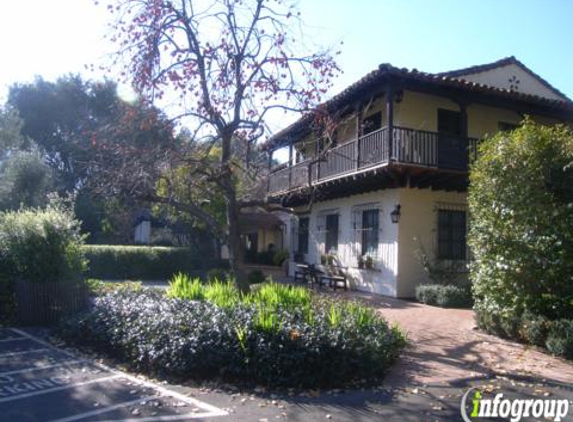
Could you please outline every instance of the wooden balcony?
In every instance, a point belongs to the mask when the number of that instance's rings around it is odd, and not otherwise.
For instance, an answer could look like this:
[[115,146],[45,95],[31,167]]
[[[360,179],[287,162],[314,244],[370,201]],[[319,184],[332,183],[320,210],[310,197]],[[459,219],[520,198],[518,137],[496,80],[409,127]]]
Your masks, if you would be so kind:
[[271,173],[269,183],[269,195],[279,195],[294,190],[318,184],[346,176],[365,172],[375,168],[393,164],[421,167],[464,173],[468,171],[469,163],[476,157],[478,140],[473,138],[452,137],[437,133],[394,126],[390,138],[388,127],[383,128],[331,149],[319,160],[312,158]]

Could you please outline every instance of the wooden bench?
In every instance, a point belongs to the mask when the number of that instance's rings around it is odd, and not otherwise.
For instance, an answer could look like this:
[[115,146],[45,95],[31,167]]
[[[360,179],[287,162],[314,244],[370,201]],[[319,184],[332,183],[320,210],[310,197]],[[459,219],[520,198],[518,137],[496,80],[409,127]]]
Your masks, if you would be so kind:
[[329,287],[336,291],[337,288],[343,288],[346,292],[348,289],[348,279],[342,270],[344,267],[331,265],[326,267],[326,272],[320,276],[319,281],[319,285],[321,286],[324,284],[328,283]]
[[301,264],[296,265],[297,269],[295,270],[294,277],[294,281],[306,284],[310,283],[315,281],[314,272],[314,266],[310,264]]

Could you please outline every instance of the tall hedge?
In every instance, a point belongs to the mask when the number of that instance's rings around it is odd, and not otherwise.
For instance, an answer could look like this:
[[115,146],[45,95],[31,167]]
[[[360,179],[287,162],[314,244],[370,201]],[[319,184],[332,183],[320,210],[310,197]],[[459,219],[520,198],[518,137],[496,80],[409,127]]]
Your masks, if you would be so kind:
[[469,241],[475,260],[471,270],[478,319],[494,317],[507,318],[518,317],[526,311],[552,319],[570,318],[573,313],[573,135],[565,126],[545,127],[526,119],[522,127],[510,133],[501,133],[483,142],[480,148],[480,157],[471,169],[469,194],[471,221]]
[[220,260],[204,258],[191,248],[168,247],[132,246],[100,245],[85,245],[83,249],[89,262],[88,276],[94,278],[115,280],[124,279],[156,280],[169,278],[174,274],[180,272],[192,273],[198,271],[203,271],[219,267],[225,267],[226,263]]
[[83,238],[79,229],[79,223],[74,217],[69,208],[59,203],[54,202],[44,209],[23,209],[18,211],[0,212],[0,321],[10,319],[13,315],[15,307],[14,290],[14,283],[18,281],[24,281],[36,283],[49,282],[75,282],[81,280],[82,274],[86,268],[86,261],[82,250]]

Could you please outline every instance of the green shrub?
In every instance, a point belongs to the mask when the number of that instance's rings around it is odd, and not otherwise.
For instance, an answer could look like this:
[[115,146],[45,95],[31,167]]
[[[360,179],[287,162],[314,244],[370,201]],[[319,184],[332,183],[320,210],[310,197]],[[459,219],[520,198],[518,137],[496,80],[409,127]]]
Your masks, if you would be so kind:
[[189,275],[182,273],[177,273],[172,278],[166,291],[166,296],[173,298],[177,298],[189,300],[205,300],[205,295],[204,288],[200,279],[196,278],[192,279]]
[[0,278],[10,280],[24,280],[33,282],[54,281],[78,281],[86,268],[86,262],[82,249],[83,238],[79,231],[79,223],[74,218],[71,212],[60,206],[50,206],[44,210],[32,209],[0,213]]
[[69,208],[59,203],[52,203],[45,209],[25,209],[17,211],[0,213],[0,315],[5,318],[12,318],[15,307],[14,300],[13,283],[19,280],[37,283],[46,282],[76,282],[82,279],[82,275],[86,267],[86,261],[81,247],[83,238],[79,230],[79,224],[74,218]]
[[84,250],[89,262],[89,276],[93,278],[112,280],[134,279],[149,280],[168,279],[174,274],[180,272],[190,273],[191,272],[204,271],[215,266],[221,266],[223,261],[206,259],[195,254],[191,249],[185,248],[137,246],[94,245],[85,245]]
[[[87,346],[130,363],[136,370],[190,378],[215,377],[252,383],[294,387],[325,387],[342,386],[357,380],[377,381],[382,377],[405,345],[405,336],[396,328],[392,328],[380,317],[354,304],[341,305],[323,299],[312,303],[312,323],[308,324],[308,312],[301,308],[291,308],[265,303],[263,297],[275,302],[278,296],[292,303],[307,301],[301,297],[311,295],[289,287],[279,293],[280,287],[274,287],[258,296],[259,302],[240,301],[231,307],[221,307],[209,302],[190,301],[164,297],[158,292],[116,292],[96,299],[90,311],[63,324],[60,333],[63,338],[82,346]],[[332,305],[336,310],[332,318]]]
[[450,308],[468,308],[472,306],[473,301],[470,288],[451,285],[441,285],[421,285],[416,287],[416,297],[419,302],[431,305]]
[[143,288],[141,282],[137,281],[106,282],[101,280],[95,279],[87,279],[86,281],[90,295],[95,296],[100,296],[117,291],[139,291]]
[[561,320],[555,321],[551,324],[546,343],[547,349],[553,354],[564,357],[569,359],[573,359],[573,320],[567,320],[563,319]]
[[289,252],[286,250],[280,250],[276,252],[275,252],[272,259],[273,263],[273,265],[277,266],[281,266],[285,260],[289,258]]
[[507,333],[515,333],[515,318],[519,318],[525,311],[555,320],[573,315],[573,284],[571,280],[573,269],[573,168],[573,134],[563,126],[549,127],[536,125],[527,119],[522,127],[510,133],[501,133],[483,142],[480,147],[479,158],[471,169],[468,199],[471,217],[470,222],[469,242],[475,259],[471,268],[476,310],[483,320],[493,321],[497,318]]
[[543,347],[545,346],[551,322],[546,318],[542,316],[537,316],[527,313],[521,317],[521,327],[519,332],[519,336],[523,342]]
[[252,293],[244,300],[260,307],[269,306],[275,309],[280,307],[292,311],[299,309],[306,310],[310,306],[312,299],[310,291],[304,287],[285,285],[277,283],[265,283],[261,287]]
[[416,298],[419,302],[434,306],[437,305],[438,299],[438,291],[441,285],[418,285],[415,290],[415,294]]
[[205,299],[211,303],[222,308],[229,308],[233,307],[239,303],[241,299],[241,295],[235,284],[231,281],[227,281],[223,282],[219,281],[214,281],[205,286],[204,291]]
[[207,272],[207,274],[206,278],[208,283],[219,281],[224,281],[228,280],[231,276],[230,271],[223,268],[213,268]]
[[246,251],[245,255],[245,259],[247,263],[254,264],[270,266],[281,266],[285,259],[287,259],[289,255],[288,251],[279,250],[275,252],[271,251],[264,251],[260,252],[250,251]]
[[252,270],[248,275],[248,280],[249,284],[258,284],[263,283],[266,281],[266,277],[264,273],[260,270]]

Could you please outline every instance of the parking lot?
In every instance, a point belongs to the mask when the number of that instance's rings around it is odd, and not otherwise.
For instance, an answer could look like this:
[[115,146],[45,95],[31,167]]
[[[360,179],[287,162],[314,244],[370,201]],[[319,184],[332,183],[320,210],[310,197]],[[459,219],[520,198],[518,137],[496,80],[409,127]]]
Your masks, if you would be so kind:
[[133,420],[151,422],[217,418],[228,414],[219,408],[163,387],[106,367],[95,362],[82,359],[65,350],[59,349],[25,332],[15,329],[0,329],[0,422],[37,422],[108,421],[121,422]]

